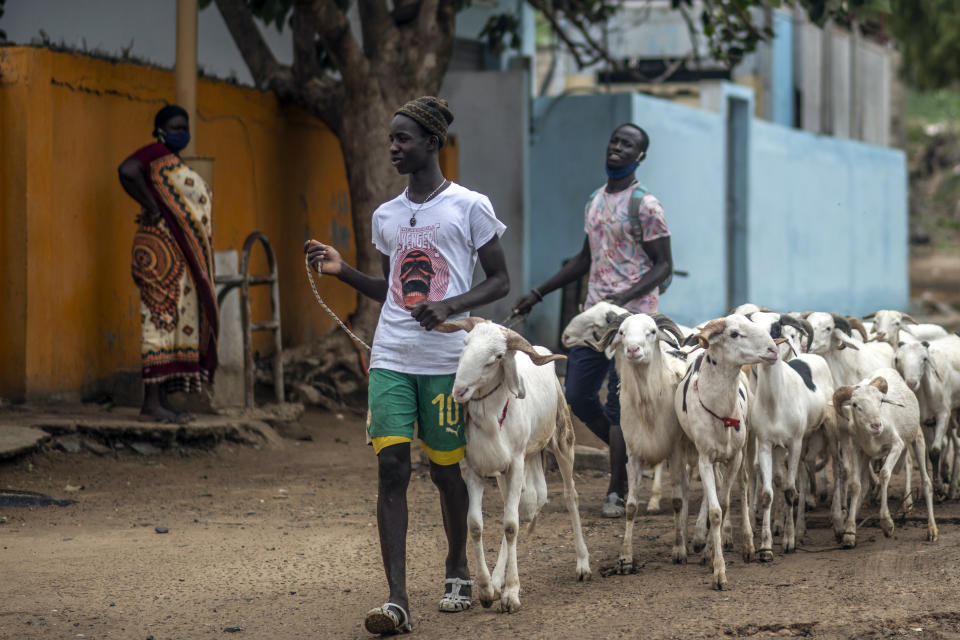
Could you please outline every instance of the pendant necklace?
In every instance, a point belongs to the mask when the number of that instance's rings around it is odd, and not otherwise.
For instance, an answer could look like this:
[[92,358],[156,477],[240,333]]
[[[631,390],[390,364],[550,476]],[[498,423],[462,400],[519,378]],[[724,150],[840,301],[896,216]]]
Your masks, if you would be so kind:
[[[438,187],[420,203],[418,208],[412,215],[409,221],[411,227],[416,227],[416,216],[426,203],[434,197],[438,192],[444,188],[448,182],[445,178]],[[409,185],[405,191],[406,196],[410,201],[409,194]]]

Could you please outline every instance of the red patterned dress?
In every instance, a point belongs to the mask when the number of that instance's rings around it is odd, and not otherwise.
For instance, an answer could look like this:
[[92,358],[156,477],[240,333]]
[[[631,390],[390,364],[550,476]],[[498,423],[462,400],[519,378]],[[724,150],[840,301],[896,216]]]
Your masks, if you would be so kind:
[[141,220],[133,241],[132,276],[139,290],[142,331],[142,375],[145,383],[164,383],[167,391],[199,391],[204,381],[211,382],[217,365],[218,312],[214,282],[211,209],[212,193],[205,181],[164,145],[155,142],[132,154],[144,166],[146,183],[163,216],[153,226]]

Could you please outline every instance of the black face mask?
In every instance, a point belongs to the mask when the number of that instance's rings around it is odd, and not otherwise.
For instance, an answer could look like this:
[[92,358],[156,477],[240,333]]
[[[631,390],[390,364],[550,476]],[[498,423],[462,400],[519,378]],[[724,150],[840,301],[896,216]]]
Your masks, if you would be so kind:
[[177,152],[185,148],[190,143],[190,135],[189,131],[170,133],[160,131],[158,137],[160,142],[169,148],[172,152]]

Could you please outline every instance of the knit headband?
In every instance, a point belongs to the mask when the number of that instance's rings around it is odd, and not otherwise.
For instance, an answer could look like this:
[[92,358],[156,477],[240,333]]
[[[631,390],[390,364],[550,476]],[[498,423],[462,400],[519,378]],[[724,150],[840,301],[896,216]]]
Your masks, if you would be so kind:
[[411,101],[400,107],[395,113],[404,115],[414,120],[430,134],[438,137],[442,147],[446,138],[447,129],[454,119],[446,101],[432,96],[424,96]]

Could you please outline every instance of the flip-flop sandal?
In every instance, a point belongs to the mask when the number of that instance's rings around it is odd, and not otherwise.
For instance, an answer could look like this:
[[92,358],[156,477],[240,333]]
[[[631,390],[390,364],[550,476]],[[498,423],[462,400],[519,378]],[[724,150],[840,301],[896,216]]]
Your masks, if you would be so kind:
[[412,628],[407,611],[398,604],[388,602],[371,610],[365,615],[364,626],[369,633],[384,635],[392,635],[411,632]]
[[439,610],[442,612],[460,612],[470,608],[472,604],[471,596],[464,595],[459,592],[462,586],[473,586],[474,581],[469,579],[466,580],[458,578],[447,578],[444,583],[452,585],[451,590],[443,595],[439,603]]

